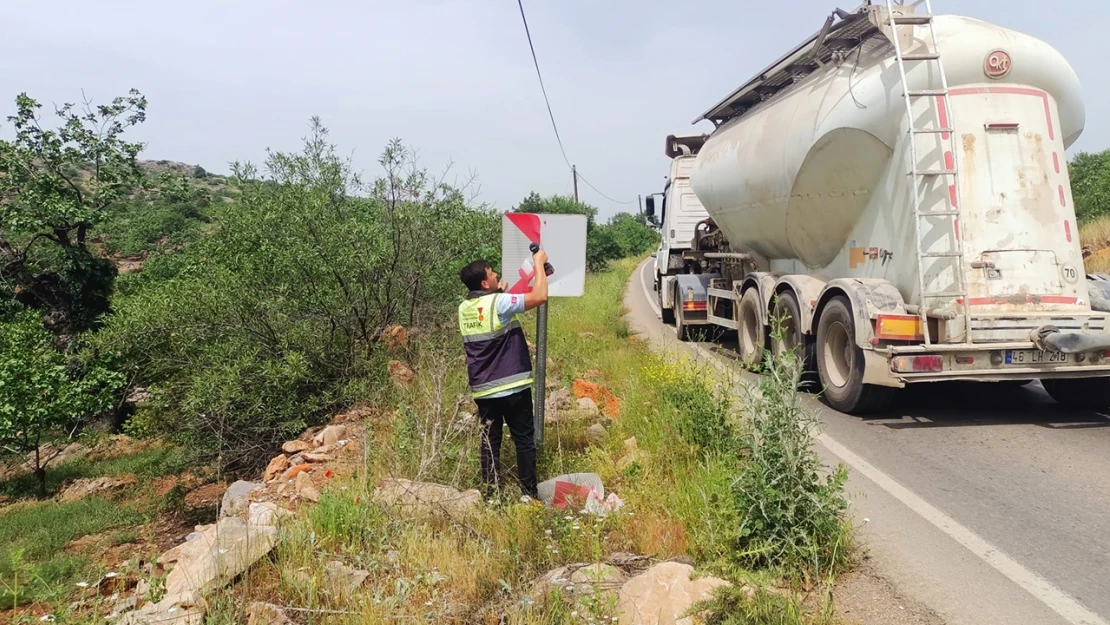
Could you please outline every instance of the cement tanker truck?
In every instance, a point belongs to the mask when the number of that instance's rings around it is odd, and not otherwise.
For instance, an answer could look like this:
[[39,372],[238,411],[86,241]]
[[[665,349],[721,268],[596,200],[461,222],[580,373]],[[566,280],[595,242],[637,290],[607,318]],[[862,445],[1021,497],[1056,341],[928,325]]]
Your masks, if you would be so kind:
[[[736,330],[740,357],[749,365],[760,365],[765,353],[795,352],[818,373],[824,399],[837,410],[860,413],[878,408],[906,384],[956,380],[1019,383],[1038,379],[1056,401],[1070,406],[1110,407],[1110,276],[1085,274],[1064,152],[1084,129],[1085,112],[1077,76],[1064,58],[1047,43],[1005,28],[966,17],[933,14],[928,2],[905,6],[889,2],[831,14],[820,30],[697,118],[716,126],[710,135],[667,137],[667,155],[690,163],[671,175],[683,174],[707,216],[695,226],[689,245],[656,258],[658,299],[684,338],[704,326]],[[678,210],[669,188],[659,217],[651,197],[646,210],[669,233]],[[781,321],[779,338],[771,339],[772,318]]]

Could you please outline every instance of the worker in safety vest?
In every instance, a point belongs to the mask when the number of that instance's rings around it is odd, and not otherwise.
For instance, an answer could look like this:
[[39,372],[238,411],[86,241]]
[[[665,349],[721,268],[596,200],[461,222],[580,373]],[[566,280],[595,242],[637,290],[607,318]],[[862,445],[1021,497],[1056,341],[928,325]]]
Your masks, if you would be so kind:
[[[502,488],[500,455],[503,427],[507,423],[516,449],[519,485],[524,496],[537,499],[536,453],[532,397],[532,367],[528,345],[520,323],[514,316],[544,304],[548,298],[548,281],[544,270],[536,271],[532,290],[526,294],[503,293],[507,286],[485,260],[476,260],[462,269],[460,278],[470,291],[468,298],[459,305],[459,323],[467,359],[471,392],[477,406],[482,430],[480,457],[482,479],[492,492]],[[534,253],[534,267],[544,267],[548,255],[541,249]]]

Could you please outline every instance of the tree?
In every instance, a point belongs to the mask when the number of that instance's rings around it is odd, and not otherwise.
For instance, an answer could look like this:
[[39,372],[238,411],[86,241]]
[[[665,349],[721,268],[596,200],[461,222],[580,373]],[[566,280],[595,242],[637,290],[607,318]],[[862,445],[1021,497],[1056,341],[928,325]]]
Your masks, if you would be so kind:
[[619,249],[620,257],[640,257],[657,247],[659,242],[659,235],[655,230],[648,226],[644,216],[623,212],[612,217],[607,225],[611,235]]
[[1077,220],[1082,223],[1110,213],[1110,150],[1099,153],[1091,153],[1079,152],[1071,161],[1068,168],[1071,181]]
[[88,245],[88,233],[102,218],[107,207],[129,194],[142,177],[135,158],[143,145],[123,140],[126,130],[144,121],[147,101],[137,90],[131,90],[127,96],[117,97],[110,104],[94,106],[87,99],[81,108],[68,103],[54,109],[61,125],[53,129],[44,128],[40,115],[41,105],[25,93],[16,96],[16,114],[7,118],[15,130],[14,141],[0,140],[0,300],[4,292],[13,293],[21,305],[42,311],[43,325],[55,335],[58,345],[67,347],[79,332],[92,328],[107,310],[116,272],[114,264],[93,254]]
[[14,321],[0,325],[0,446],[12,453],[34,452],[35,475],[38,482],[40,495],[46,496],[46,467],[61,449],[44,456],[41,445],[45,436],[58,433],[71,437],[87,416],[107,411],[113,405],[116,393],[123,384],[123,377],[100,366],[74,359],[69,361],[54,347],[51,334],[45,330],[33,313],[24,310]]

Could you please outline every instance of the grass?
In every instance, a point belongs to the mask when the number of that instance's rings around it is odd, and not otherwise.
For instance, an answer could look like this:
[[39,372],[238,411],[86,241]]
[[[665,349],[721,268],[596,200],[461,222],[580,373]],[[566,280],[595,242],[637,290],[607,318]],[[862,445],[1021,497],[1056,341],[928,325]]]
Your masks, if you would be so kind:
[[[139,478],[154,478],[178,473],[191,465],[190,459],[184,450],[178,447],[161,447],[119,457],[94,461],[79,459],[59,465],[49,464],[46,472],[47,490],[53,494],[61,484],[74,479],[108,476],[115,477],[133,475]],[[25,474],[0,483],[0,494],[13,498],[23,498],[33,496],[37,491],[37,483],[33,474]]]
[[[473,409],[465,400],[457,411],[455,397],[465,396],[465,381],[454,343],[440,338],[420,347],[413,388],[396,396],[394,417],[369,422],[366,476],[331,485],[318,505],[283,527],[283,539],[271,560],[211,600],[210,623],[241,622],[243,606],[258,599],[309,610],[318,623],[441,622],[543,624],[606,622],[617,614],[611,597],[599,591],[585,604],[571,604],[558,595],[534,596],[528,592],[537,576],[566,563],[603,561],[617,551],[658,557],[692,556],[700,569],[722,575],[739,584],[811,579],[794,571],[803,564],[787,559],[744,560],[737,556],[740,518],[735,485],[755,447],[743,448],[745,430],[732,398],[707,382],[720,376],[691,363],[652,352],[648,345],[631,338],[623,317],[622,296],[635,263],[628,260],[588,279],[585,297],[552,301],[548,352],[554,364],[550,374],[566,387],[590,370],[621,399],[621,415],[609,424],[605,442],[587,446],[583,431],[594,421],[567,417],[547,425],[539,470],[541,479],[572,471],[593,471],[626,502],[622,510],[605,518],[514,503],[515,499],[483,506],[474,516],[463,521],[399,518],[372,503],[369,491],[382,476],[416,477],[465,489],[479,485],[474,430],[455,431],[458,413]],[[710,607],[720,623],[825,623],[825,615],[808,614],[795,598],[746,598],[725,594]],[[365,588],[353,598],[329,593],[324,568],[333,559],[371,573]],[[629,460],[624,442],[634,436],[639,451]],[[505,443],[505,468],[513,468],[512,445]],[[765,545],[778,540],[765,533]]]
[[1087,273],[1105,273],[1110,272],[1110,216],[1104,216],[1083,224],[1079,228],[1080,241],[1085,250],[1089,249],[1093,253],[1084,260]]

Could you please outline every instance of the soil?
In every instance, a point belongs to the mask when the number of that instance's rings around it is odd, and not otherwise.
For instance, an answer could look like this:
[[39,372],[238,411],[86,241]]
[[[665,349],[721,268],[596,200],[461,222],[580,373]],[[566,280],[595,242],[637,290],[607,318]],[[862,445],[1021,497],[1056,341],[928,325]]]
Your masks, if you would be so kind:
[[905,600],[893,585],[881,577],[866,564],[862,564],[856,571],[840,577],[833,591],[835,616],[841,621],[861,625],[944,625],[943,619],[934,612],[923,605]]

